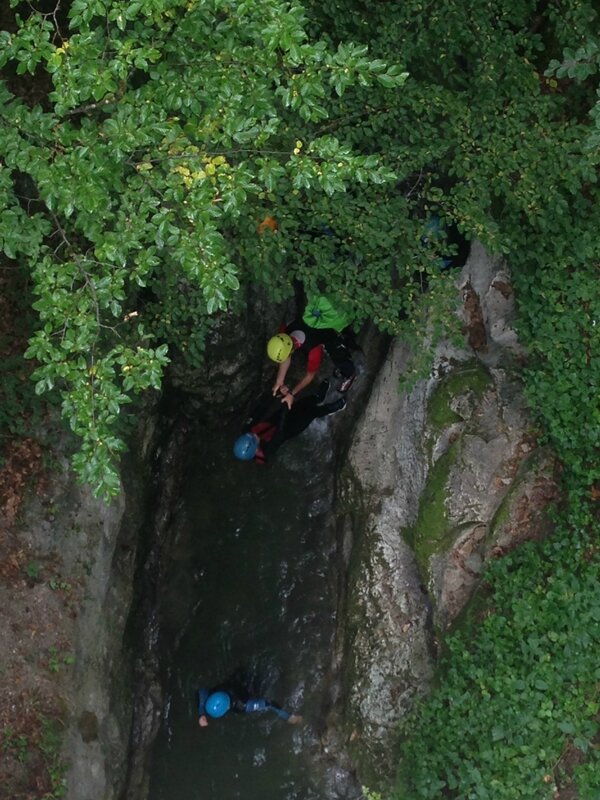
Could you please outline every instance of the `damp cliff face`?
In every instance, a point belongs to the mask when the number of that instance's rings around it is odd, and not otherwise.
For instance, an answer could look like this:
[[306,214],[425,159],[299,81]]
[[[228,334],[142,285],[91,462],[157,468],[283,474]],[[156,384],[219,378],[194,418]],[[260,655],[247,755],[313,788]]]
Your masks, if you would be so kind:
[[133,592],[134,557],[147,476],[147,455],[152,435],[152,410],[138,430],[137,449],[125,462],[130,475],[124,482],[122,494],[109,505],[93,497],[89,487],[77,485],[66,454],[74,445],[67,434],[57,434],[52,444],[52,464],[35,492],[28,497],[15,532],[28,560],[26,569],[29,579],[24,607],[15,610],[12,625],[25,627],[26,617],[31,618],[34,650],[30,658],[22,647],[18,650],[23,658],[19,699],[26,713],[28,691],[36,698],[35,710],[46,726],[55,719],[56,739],[46,745],[48,762],[52,764],[53,791],[62,790],[63,779],[67,800],[87,800],[92,797],[114,800],[119,796],[126,768],[131,710],[131,662],[122,641]]
[[174,352],[169,372],[169,385],[183,393],[206,424],[218,424],[224,416],[239,413],[240,404],[247,402],[248,397],[256,394],[256,387],[263,385],[262,374],[265,367],[265,353],[266,343],[284,321],[293,319],[294,314],[291,303],[287,308],[269,303],[262,292],[253,288],[249,288],[244,292],[243,311],[238,314],[230,313],[217,315],[207,336],[204,362],[201,367],[192,367]]
[[[146,547],[139,561],[136,582],[142,598],[132,615],[137,621],[133,724],[125,796],[131,798],[164,797],[176,786],[181,795],[194,790],[200,779],[187,763],[186,739],[201,747],[195,718],[190,725],[189,710],[199,680],[212,681],[230,673],[233,666],[261,664],[256,677],[266,694],[275,691],[279,700],[297,704],[307,718],[291,751],[260,750],[264,728],[236,746],[236,772],[224,774],[218,769],[236,734],[235,722],[224,726],[201,751],[211,764],[195,764],[215,793],[230,797],[264,797],[265,780],[277,796],[296,797],[313,791],[312,781],[327,783],[326,797],[358,797],[361,789],[354,784],[350,764],[342,768],[335,752],[323,760],[319,740],[329,699],[330,638],[333,634],[335,598],[329,599],[330,586],[335,586],[336,536],[333,512],[336,456],[349,438],[356,410],[363,406],[386,348],[381,336],[371,330],[362,332],[362,351],[355,354],[359,372],[348,408],[341,414],[319,420],[278,452],[275,463],[261,467],[234,461],[230,450],[250,400],[272,382],[276,367],[265,360],[264,343],[276,325],[272,320],[262,336],[242,320],[224,318],[210,338],[206,371],[177,369],[178,399],[169,424],[166,415],[160,425],[173,425],[156,464],[156,493],[154,513],[148,517]],[[281,681],[296,686],[287,693],[271,681],[281,671]],[[307,763],[291,784],[288,780],[300,757]],[[254,599],[251,609],[239,608],[239,594]],[[319,377],[329,377],[333,367],[327,360]],[[330,382],[329,398],[338,397],[335,381]],[[275,783],[279,779],[290,784],[285,791]],[[211,382],[219,402],[212,402]]]
[[430,689],[435,661],[437,634],[446,630],[467,603],[479,581],[485,562],[526,538],[544,535],[550,526],[544,511],[558,493],[552,456],[537,447],[531,433],[531,423],[518,375],[522,354],[513,328],[514,300],[506,267],[490,257],[476,244],[456,283],[463,300],[465,346],[457,349],[444,342],[438,347],[430,376],[407,393],[398,388],[409,354],[401,341],[393,344],[356,432],[345,473],[346,524],[352,544],[348,570],[347,616],[343,638],[343,664],[348,748],[366,776],[390,768],[396,725],[410,710],[416,698]]
[[[440,346],[429,377],[407,394],[397,390],[409,353],[396,341],[379,371],[384,343],[372,330],[361,338],[360,374],[349,398],[348,410],[335,420],[335,436],[327,446],[341,456],[360,410],[366,404],[348,455],[344,456],[338,497],[343,535],[337,559],[345,570],[337,616],[341,634],[335,655],[331,697],[344,712],[329,717],[341,734],[322,738],[333,781],[343,774],[342,786],[330,795],[343,797],[351,782],[339,769],[341,762],[351,772],[355,764],[366,777],[373,768],[385,774],[397,722],[409,712],[417,696],[429,689],[435,663],[437,633],[446,629],[472,595],[486,560],[527,536],[542,535],[548,525],[542,511],[556,492],[551,458],[535,446],[516,368],[521,355],[511,323],[514,311],[509,275],[476,246],[457,283],[464,302],[465,347]],[[249,303],[245,318],[222,316],[210,336],[205,369],[193,371],[175,363],[170,378],[178,393],[153,434],[156,409],[150,410],[136,443],[122,497],[108,508],[74,484],[67,470],[57,470],[45,497],[31,506],[24,524],[34,548],[60,554],[62,573],[82,589],[72,630],[74,664],[61,666],[60,676],[65,682],[69,800],[97,797],[117,800],[128,772],[128,798],[146,795],[149,752],[163,712],[164,698],[158,677],[156,603],[172,554],[172,521],[181,493],[189,425],[200,423],[210,429],[238,422],[241,408],[272,375],[273,367],[265,364],[264,343],[284,314],[267,310],[258,302]],[[135,664],[123,641],[135,589],[147,598],[132,611],[145,629],[137,640]],[[332,487],[324,480],[319,503],[331,500]],[[344,751],[351,753],[353,764],[344,759]]]

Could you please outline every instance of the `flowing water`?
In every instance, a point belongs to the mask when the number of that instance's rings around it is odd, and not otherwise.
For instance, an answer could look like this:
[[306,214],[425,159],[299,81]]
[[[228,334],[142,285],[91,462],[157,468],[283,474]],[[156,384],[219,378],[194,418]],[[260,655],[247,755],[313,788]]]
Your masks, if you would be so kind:
[[[161,730],[154,748],[150,788],[150,800],[325,800],[333,795],[326,789],[323,762],[318,757],[318,735],[323,728],[335,617],[334,569],[335,535],[330,513],[333,494],[333,464],[328,420],[317,420],[300,437],[284,445],[273,462],[263,466],[235,461],[230,452],[235,432],[195,433],[189,439],[189,459],[184,492],[174,515],[174,540],[166,584],[161,593],[160,611],[162,659],[168,673],[168,701]],[[211,688],[235,674],[240,675],[253,696],[265,696],[304,718],[302,725],[292,726],[270,712],[230,715],[199,728],[195,695],[199,686]]]

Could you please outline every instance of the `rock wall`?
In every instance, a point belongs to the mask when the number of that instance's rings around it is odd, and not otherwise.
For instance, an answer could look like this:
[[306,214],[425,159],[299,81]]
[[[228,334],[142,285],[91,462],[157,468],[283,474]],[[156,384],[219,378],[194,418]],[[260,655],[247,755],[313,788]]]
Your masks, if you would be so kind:
[[[206,341],[205,359],[202,367],[193,368],[174,352],[168,378],[171,385],[185,393],[187,400],[204,422],[211,425],[218,424],[225,415],[239,414],[240,398],[245,401],[256,392],[256,386],[264,385],[263,372],[268,366],[266,359],[266,343],[284,321],[293,319],[295,315],[294,302],[275,306],[266,300],[265,294],[257,289],[250,288],[245,291],[243,300],[238,300],[244,309],[238,314],[230,313],[216,315]],[[269,377],[273,372],[272,366],[269,370]]]
[[[162,718],[165,688],[161,683],[169,669],[165,662],[159,663],[157,642],[162,636],[163,642],[174,634],[156,621],[162,619],[161,604],[170,601],[165,593],[172,564],[173,537],[178,529],[172,518],[182,513],[177,507],[182,491],[177,482],[184,480],[189,462],[202,456],[189,450],[189,431],[200,425],[207,431],[216,428],[220,433],[228,416],[240,423],[240,408],[273,380],[277,368],[266,360],[264,346],[270,332],[277,329],[277,321],[294,318],[294,308],[271,310],[271,319],[256,306],[248,318],[256,321],[254,328],[246,329],[247,320],[224,316],[210,338],[206,370],[185,370],[182,365],[176,365],[175,382],[186,405],[179,403],[172,409],[173,427],[156,459],[156,484],[155,511],[149,526],[146,549],[139,562],[136,580],[143,596],[133,615],[141,620],[142,630],[137,634],[133,721],[125,795],[128,800],[140,800],[148,795],[152,747]],[[318,478],[320,470],[315,468],[314,508],[325,509],[332,503],[334,473],[333,462],[346,449],[358,410],[363,408],[387,347],[387,339],[367,324],[360,334],[360,349],[354,353],[357,375],[348,409],[326,425],[333,428],[333,435],[323,438],[325,420],[320,420],[306,433],[307,457],[314,459],[329,476],[328,480]],[[345,772],[337,758],[326,755],[324,769],[332,797],[357,797],[360,793],[350,772]],[[326,377],[334,367],[326,359],[321,376]],[[329,397],[338,396],[333,381]],[[198,602],[212,602],[207,599],[198,594]],[[312,757],[320,762],[321,754],[315,752]],[[287,457],[285,449],[278,459]],[[259,317],[263,332],[259,333]]]
[[385,774],[395,763],[391,755],[399,723],[411,709],[417,697],[430,689],[434,671],[438,636],[448,628],[467,603],[479,582],[485,562],[526,538],[544,535],[550,526],[544,510],[558,494],[553,457],[536,446],[519,377],[519,366],[524,357],[514,330],[514,299],[506,266],[476,243],[456,283],[463,300],[464,346],[458,348],[444,341],[437,348],[429,379],[419,381],[409,393],[398,390],[410,353],[404,342],[396,341],[376,382],[353,441],[345,473],[344,505],[351,537],[346,618],[343,635],[343,665],[347,746],[365,777]]
[[26,611],[37,608],[42,615],[47,645],[40,638],[37,673],[28,677],[29,683],[36,682],[44,693],[43,706],[61,707],[63,748],[59,759],[66,767],[66,799],[71,800],[116,800],[120,795],[126,771],[131,719],[131,659],[123,640],[132,598],[137,541],[149,483],[149,453],[152,448],[154,408],[146,407],[145,421],[139,425],[135,449],[124,461],[123,493],[109,504],[93,497],[89,487],[77,484],[68,461],[73,444],[67,433],[56,433],[47,450],[53,457],[44,480],[27,500],[17,529],[19,540],[40,570],[31,583]]
[[[464,607],[479,582],[485,561],[528,537],[544,535],[548,525],[543,510],[557,493],[552,456],[536,447],[516,368],[523,357],[513,328],[514,300],[506,268],[476,245],[456,283],[463,300],[465,342],[459,349],[444,342],[437,348],[430,376],[405,393],[397,389],[411,353],[401,341],[394,342],[366,400],[385,342],[371,331],[361,339],[365,359],[358,354],[359,374],[348,410],[339,423],[340,438],[350,435],[355,416],[366,404],[347,458],[341,482],[342,558],[347,570],[341,615],[344,620],[335,657],[338,677],[332,695],[346,710],[342,736],[331,739],[335,751],[347,750],[365,778],[385,774],[395,762],[390,755],[398,725],[432,681],[437,651],[436,636],[445,631]],[[118,800],[127,768],[129,785],[142,795],[145,787],[145,761],[160,709],[137,672],[136,679],[153,708],[133,711],[131,659],[124,636],[133,596],[135,568],[149,574],[150,557],[139,562],[140,531],[156,498],[149,498],[153,468],[150,459],[171,469],[170,459],[156,454],[155,409],[148,414],[146,426],[127,470],[126,492],[108,507],[74,484],[65,463],[58,464],[44,496],[30,502],[22,527],[34,550],[60,554],[62,572],[82,589],[72,629],[75,662],[62,676],[68,680],[68,800]],[[209,339],[206,368],[195,371],[173,364],[171,383],[182,391],[188,413],[199,413],[208,425],[218,424],[223,414],[236,412],[242,399],[264,382],[264,343],[281,317],[281,309],[269,318],[259,303],[250,303],[246,319],[222,316]],[[132,761],[129,746],[131,731],[142,754]],[[144,718],[148,731],[136,737],[136,719]],[[172,415],[181,413],[175,394]]]
[[[206,365],[193,370],[174,354],[160,411],[157,396],[148,396],[138,411],[139,425],[122,465],[123,493],[109,505],[93,497],[88,487],[78,486],[69,465],[69,452],[77,445],[56,421],[46,449],[53,462],[40,491],[28,497],[17,535],[33,566],[27,568],[37,576],[29,581],[27,614],[23,613],[23,630],[37,609],[47,617],[38,644],[40,656],[51,664],[38,666],[27,677],[28,686],[51,695],[65,725],[61,762],[66,765],[66,797],[71,800],[116,800],[132,791],[144,796],[147,743],[152,740],[162,708],[160,690],[152,681],[153,653],[151,643],[141,659],[133,646],[144,646],[146,631],[138,638],[136,617],[145,611],[138,598],[153,571],[147,567],[158,549],[151,543],[160,540],[169,482],[173,469],[171,448],[179,441],[172,433],[173,420],[200,415],[210,424],[218,424],[229,414],[236,413],[260,381],[266,338],[292,310],[272,309],[257,292],[250,290],[243,315],[218,315],[206,344]],[[11,607],[13,621],[20,611]]]

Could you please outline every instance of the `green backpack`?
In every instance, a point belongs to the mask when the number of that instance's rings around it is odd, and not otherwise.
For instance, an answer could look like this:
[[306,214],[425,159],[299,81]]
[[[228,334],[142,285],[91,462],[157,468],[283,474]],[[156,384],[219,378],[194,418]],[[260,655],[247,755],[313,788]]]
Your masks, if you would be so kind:
[[353,320],[352,316],[338,305],[337,308],[326,295],[318,295],[313,297],[308,296],[306,307],[303,316],[303,322],[309,327],[317,329],[333,329],[340,332],[348,326]]

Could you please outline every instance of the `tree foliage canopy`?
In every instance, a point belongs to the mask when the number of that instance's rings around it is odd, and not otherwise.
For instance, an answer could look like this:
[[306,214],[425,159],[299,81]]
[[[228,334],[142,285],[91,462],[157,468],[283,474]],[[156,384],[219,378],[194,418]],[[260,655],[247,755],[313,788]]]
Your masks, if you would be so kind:
[[[507,257],[513,269],[524,339],[531,349],[529,394],[565,464],[588,486],[599,478],[596,454],[600,439],[598,331],[598,126],[596,13],[590,0],[473,2],[466,8],[454,0],[428,5],[419,0],[373,4],[335,0],[297,4],[274,0],[73,0],[67,8],[13,1],[14,21],[0,36],[4,80],[0,85],[2,103],[0,244],[6,256],[27,264],[32,273],[40,326],[30,344],[39,392],[60,389],[64,414],[84,442],[76,463],[81,476],[103,493],[117,490],[114,456],[124,447],[118,424],[120,410],[137,391],[159,386],[170,348],[177,347],[194,365],[200,362],[211,316],[240,302],[243,285],[262,283],[275,301],[291,293],[292,280],[339,295],[358,320],[373,319],[381,329],[412,338],[425,322],[434,335],[447,328],[451,298],[435,257],[445,243],[421,246],[428,219],[433,214]],[[257,235],[257,224],[268,215],[276,216],[278,231]]]
[[[370,2],[359,0],[174,0],[73,0],[67,3],[9,1],[14,14],[0,33],[0,248],[7,259],[31,271],[38,326],[29,346],[38,393],[59,392],[64,415],[83,442],[75,463],[81,477],[108,496],[119,488],[114,459],[123,448],[122,408],[147,387],[157,388],[174,347],[198,365],[213,315],[243,303],[243,287],[261,283],[276,301],[291,293],[292,281],[339,296],[359,321],[370,318],[383,330],[409,338],[447,332],[453,295],[437,258],[448,249],[442,237],[422,246],[432,215],[508,259],[519,305],[521,338],[530,350],[525,375],[530,402],[564,465],[572,507],[549,544],[504,561],[490,577],[497,592],[476,647],[460,635],[452,641],[446,688],[420,715],[405,751],[413,767],[400,797],[551,797],[563,747],[592,753],[597,732],[598,549],[587,534],[597,523],[589,506],[600,495],[600,294],[598,287],[600,256],[600,130],[598,13],[592,0],[460,0]],[[578,778],[582,798],[598,797],[597,760],[590,759]],[[256,227],[271,215],[275,224]]]
[[159,387],[170,344],[180,347],[194,363],[200,361],[208,316],[227,307],[241,282],[267,282],[275,295],[289,290],[291,282],[285,266],[286,248],[272,248],[267,258],[257,242],[256,225],[278,198],[314,191],[328,198],[354,182],[381,184],[394,178],[391,169],[374,155],[357,153],[323,128],[332,96],[342,96],[351,85],[399,87],[407,77],[398,68],[368,57],[366,45],[340,44],[334,48],[307,35],[302,7],[277,0],[240,2],[219,0],[73,0],[65,18],[58,7],[47,13],[15,0],[15,31],[0,33],[5,80],[0,85],[2,120],[0,188],[2,193],[0,243],[7,257],[25,260],[32,272],[40,324],[27,354],[38,361],[36,392],[61,389],[63,413],[84,444],[74,463],[82,478],[107,495],[119,488],[113,457],[125,446],[118,433],[117,414],[133,393]]
[[[73,0],[67,10],[12,1],[14,24],[0,34],[2,122],[0,243],[7,257],[26,263],[32,274],[40,324],[27,353],[38,362],[36,392],[60,390],[64,415],[83,442],[75,467],[103,494],[117,491],[114,457],[123,447],[118,413],[137,391],[159,386],[171,346],[198,365],[211,315],[244,301],[239,288],[260,282],[275,301],[290,294],[293,280],[339,295],[360,320],[371,318],[383,330],[413,338],[423,329],[425,303],[430,334],[447,330],[451,299],[433,253],[421,245],[427,218],[433,214],[510,259],[521,304],[523,334],[532,349],[530,393],[564,459],[590,483],[599,476],[591,454],[598,445],[598,243],[596,74],[599,58],[592,25],[595,13],[589,2],[553,0],[541,10],[536,2],[474,3],[467,16],[460,4],[446,0],[432,7],[415,0],[374,6],[333,0],[301,6],[275,0],[252,2],[217,0]],[[574,373],[585,375],[576,387],[579,407],[594,424],[591,438],[575,422],[570,384]],[[257,223],[271,213],[277,217],[278,234],[256,235]]]
[[[417,192],[423,206],[435,206],[443,219],[456,221],[466,235],[479,238],[492,252],[505,254],[511,268],[519,306],[521,338],[531,351],[526,374],[529,398],[575,484],[589,487],[600,478],[598,451],[600,444],[600,408],[597,400],[600,383],[600,267],[598,167],[600,163],[597,10],[589,0],[551,0],[547,3],[479,0],[466,7],[453,0],[442,0],[434,5],[412,0],[375,5],[328,0],[313,7],[323,29],[335,32],[335,38],[362,37],[382,60],[399,54],[410,76],[402,91],[378,104],[347,133],[359,149],[376,140],[401,175],[418,176]],[[395,246],[408,255],[403,219],[416,213],[414,207],[401,212],[395,186],[385,186],[385,207],[394,207],[400,240]]]

